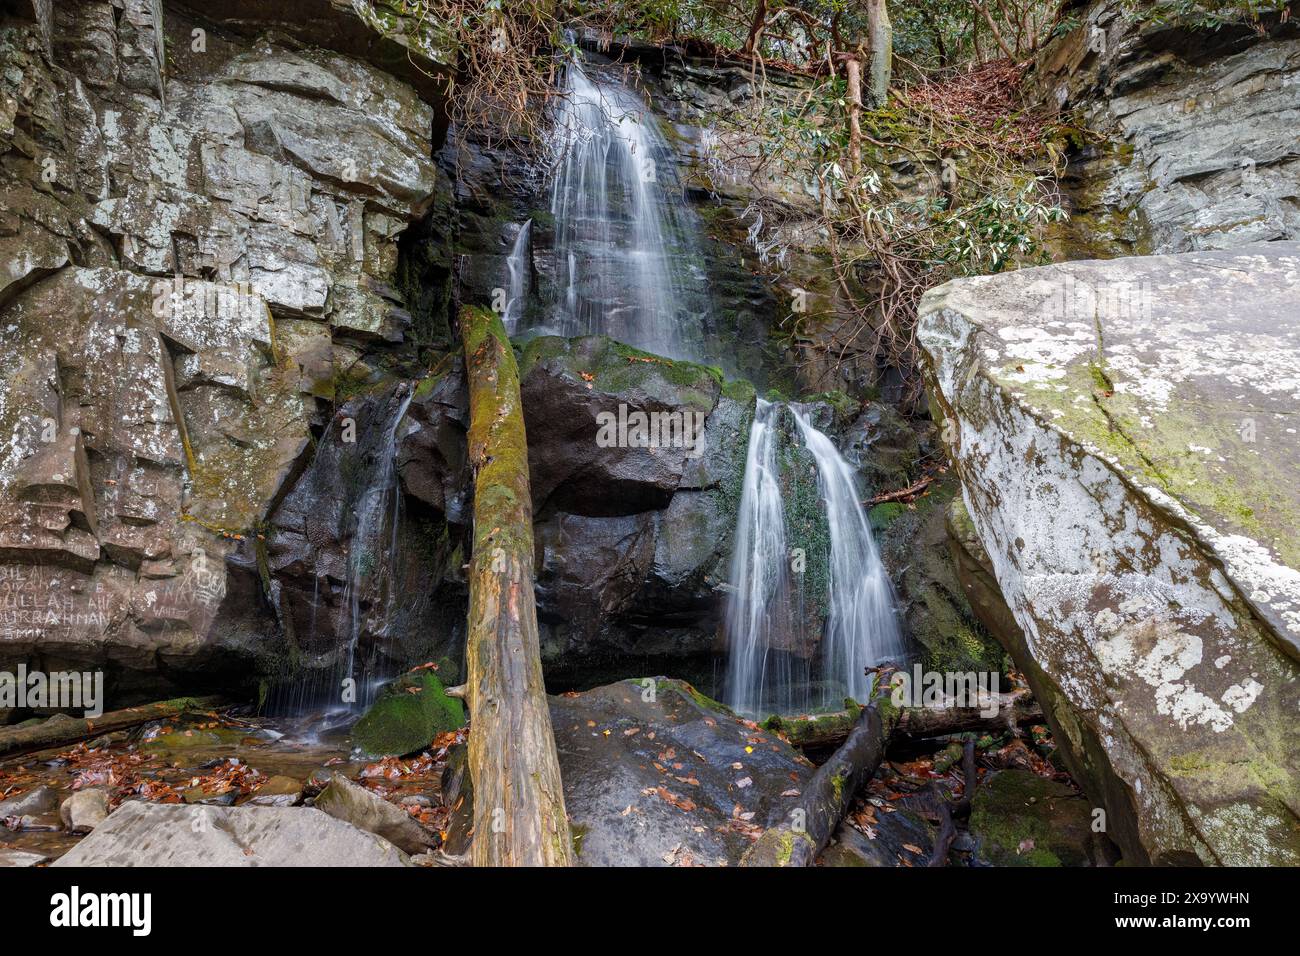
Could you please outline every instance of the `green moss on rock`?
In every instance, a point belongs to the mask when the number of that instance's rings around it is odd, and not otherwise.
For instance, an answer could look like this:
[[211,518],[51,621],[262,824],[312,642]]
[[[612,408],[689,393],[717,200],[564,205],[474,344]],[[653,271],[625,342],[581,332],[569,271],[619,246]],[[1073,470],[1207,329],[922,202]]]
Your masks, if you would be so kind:
[[458,700],[447,696],[442,683],[433,671],[409,672],[386,687],[380,697],[357,723],[353,732],[354,743],[367,753],[374,756],[404,755],[424,749],[437,735],[465,725],[464,705]]
[[1090,864],[1091,816],[1088,803],[1069,786],[1024,770],[1003,770],[992,775],[975,790],[969,828],[977,841],[979,856],[992,864],[1002,866],[1077,866]]

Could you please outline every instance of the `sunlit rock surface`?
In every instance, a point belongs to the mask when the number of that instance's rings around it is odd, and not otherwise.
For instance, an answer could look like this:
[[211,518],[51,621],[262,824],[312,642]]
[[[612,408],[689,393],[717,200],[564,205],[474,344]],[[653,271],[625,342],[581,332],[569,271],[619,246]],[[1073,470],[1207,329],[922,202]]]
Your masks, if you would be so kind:
[[1300,739],[1292,732],[1300,699],[1300,513],[1300,442],[1292,415],[1300,390],[1300,244],[1276,243],[1223,252],[1067,264],[951,283],[929,293],[922,306],[920,338],[973,525],[1025,639],[1021,650],[1060,693],[1057,717],[1074,745],[1098,741],[1119,785],[1101,789],[1127,857],[1245,864],[1300,862]]

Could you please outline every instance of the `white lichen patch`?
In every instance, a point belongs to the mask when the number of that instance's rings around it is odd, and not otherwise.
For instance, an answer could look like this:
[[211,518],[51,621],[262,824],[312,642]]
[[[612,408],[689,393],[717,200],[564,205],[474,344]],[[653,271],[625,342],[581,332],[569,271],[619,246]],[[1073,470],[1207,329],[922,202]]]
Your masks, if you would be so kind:
[[[1270,609],[1264,620],[1297,626],[1300,575],[1254,536],[1218,522],[1221,517],[1258,522],[1270,512],[1225,500],[1225,483],[1211,466],[1239,468],[1258,459],[1271,467],[1295,452],[1268,402],[1279,390],[1260,375],[1286,380],[1289,366],[1300,361],[1300,326],[1292,349],[1226,333],[1222,325],[1242,318],[1229,298],[1236,294],[1267,328],[1288,328],[1280,318],[1298,299],[1261,284],[1244,297],[1223,286],[1238,275],[1191,257],[1176,268],[1171,259],[1083,263],[950,284],[929,294],[921,309],[920,334],[936,397],[951,420],[946,431],[973,524],[1031,654],[1083,725],[1090,726],[1141,808],[1139,825],[1147,847],[1192,852],[1208,860],[1245,852],[1226,827],[1196,831],[1185,826],[1190,808],[1246,806],[1277,787],[1293,761],[1285,731],[1269,725],[1279,712],[1296,712],[1300,667],[1280,651],[1273,632],[1252,615],[1251,606]],[[1059,276],[1066,269],[1086,273],[1096,286],[1109,268],[1148,279],[1152,298],[1144,315],[1098,315],[1095,326],[1044,319],[1035,334],[1025,317],[1037,315],[1034,296],[1019,297],[1035,271]],[[1253,415],[1269,444],[1258,457],[1244,439],[1229,450],[1198,424],[1212,409],[1224,383]],[[1300,248],[1281,245],[1267,262],[1275,283],[1278,261],[1300,263]],[[1250,773],[1218,772],[1232,754],[1249,755]],[[1066,376],[1050,379],[1030,366],[1067,364],[1076,361]],[[1254,351],[1268,358],[1270,372],[1237,368]],[[1291,524],[1267,529],[1276,537],[1298,534]],[[1191,418],[1193,429],[1179,436],[1178,423]],[[1217,311],[1207,316],[1198,307],[1212,301]],[[1274,497],[1295,496],[1272,483]],[[1300,853],[1300,835],[1287,838]],[[1222,425],[1235,433],[1239,418]]]

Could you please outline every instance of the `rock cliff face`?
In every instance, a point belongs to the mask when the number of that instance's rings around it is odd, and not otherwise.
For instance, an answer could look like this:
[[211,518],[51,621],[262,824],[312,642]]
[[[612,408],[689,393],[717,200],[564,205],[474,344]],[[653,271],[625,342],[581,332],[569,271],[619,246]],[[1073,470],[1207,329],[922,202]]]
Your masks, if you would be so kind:
[[1227,248],[1249,242],[1300,237],[1300,160],[1294,144],[1300,109],[1294,90],[1300,79],[1300,31],[1294,18],[1280,25],[1275,17],[1265,17],[1266,37],[1246,27],[1198,30],[1183,22],[1145,23],[1121,0],[1101,0],[1070,10],[1080,25],[1044,50],[1030,79],[1042,100],[1081,119],[1087,141],[1072,159],[1066,183],[1071,214],[1059,251],[1070,258],[1083,258]]
[[310,455],[318,400],[334,401],[339,377],[365,381],[369,352],[419,333],[399,291],[399,236],[446,192],[446,179],[431,158],[441,122],[436,65],[407,24],[358,4],[319,1],[281,5],[268,17],[261,4],[72,0],[18,5],[0,26],[0,352],[4,357],[0,429],[8,437],[0,462],[0,551],[4,617],[0,625],[0,666],[21,659],[148,672],[204,671],[215,680],[223,654],[261,655],[271,625],[258,572],[266,523]]
[[[532,340],[524,352],[521,370],[536,524],[539,622],[548,681],[556,688],[587,685],[625,672],[631,660],[647,667],[662,664],[711,687],[713,656],[718,647],[719,619],[744,475],[746,449],[754,408],[754,389],[745,382],[727,382],[713,369],[644,355],[601,337],[568,339],[545,337]],[[703,425],[696,447],[600,447],[598,415],[619,416],[621,406],[632,413],[692,415]]]
[[1130,859],[1293,865],[1300,861],[1296,822],[1300,814],[1300,745],[1293,733],[1300,663],[1300,502],[1292,479],[1300,462],[1300,441],[1288,423],[1300,380],[1300,245],[1274,242],[1230,251],[1061,265],[951,283],[927,294],[919,333],[970,519],[1023,636],[1011,649],[1043,683],[1043,697],[1073,748],[1103,773],[1080,774],[1116,821],[1130,822],[1117,836]]

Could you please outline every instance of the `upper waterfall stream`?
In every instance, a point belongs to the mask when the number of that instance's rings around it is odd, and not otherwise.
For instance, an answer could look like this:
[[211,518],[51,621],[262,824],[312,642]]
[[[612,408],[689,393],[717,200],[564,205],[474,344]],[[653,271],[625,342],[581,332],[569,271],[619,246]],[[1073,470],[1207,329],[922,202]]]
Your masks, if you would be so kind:
[[701,359],[699,318],[683,308],[683,290],[699,280],[691,272],[695,249],[695,230],[690,211],[681,200],[672,152],[646,104],[633,90],[620,83],[592,79],[576,61],[566,66],[564,90],[559,102],[552,145],[556,167],[550,200],[555,232],[554,258],[559,300],[547,329],[566,336],[603,334],[645,350],[675,358]]

